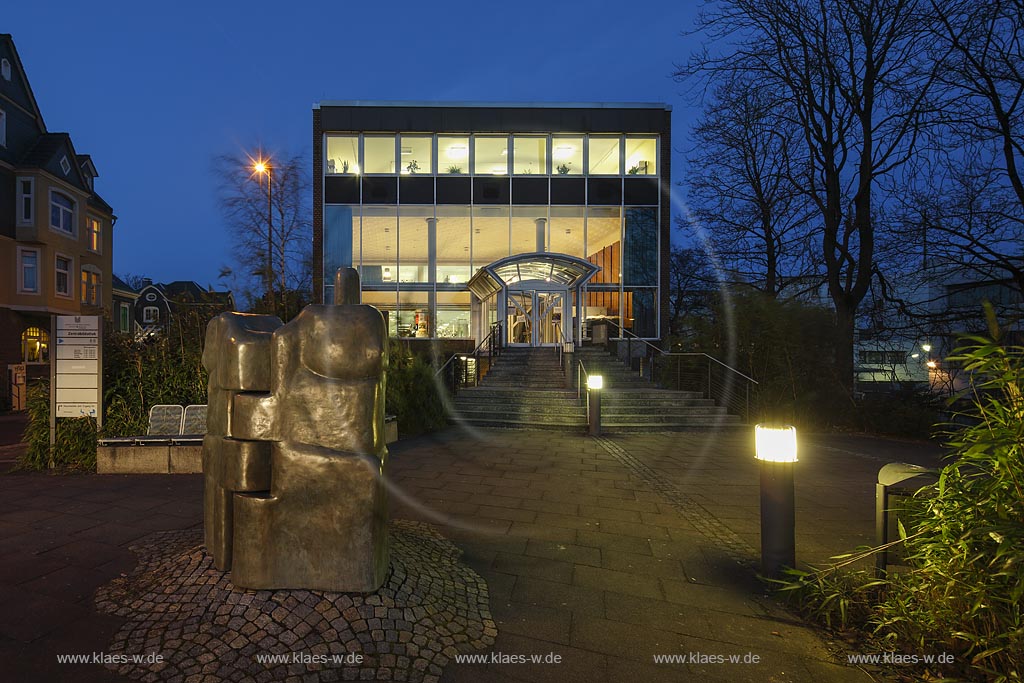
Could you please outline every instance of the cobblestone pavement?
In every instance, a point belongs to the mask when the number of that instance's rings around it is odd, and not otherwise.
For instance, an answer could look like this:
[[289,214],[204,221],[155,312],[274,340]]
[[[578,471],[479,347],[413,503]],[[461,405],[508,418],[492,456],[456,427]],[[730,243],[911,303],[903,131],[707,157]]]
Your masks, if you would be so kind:
[[[390,527],[391,566],[385,585],[374,594],[365,595],[303,590],[249,591],[231,586],[229,573],[218,571],[203,549],[201,529],[156,533],[132,548],[140,556],[140,565],[130,574],[96,591],[98,611],[127,619],[106,651],[114,658],[107,667],[136,679],[170,681],[306,682],[372,679],[415,683],[437,681],[445,664],[460,652],[470,652],[493,645],[496,631],[490,616],[486,584],[474,572],[458,563],[459,550],[427,524],[398,520]],[[165,653],[161,662],[117,662],[119,657],[145,656],[151,653]]]

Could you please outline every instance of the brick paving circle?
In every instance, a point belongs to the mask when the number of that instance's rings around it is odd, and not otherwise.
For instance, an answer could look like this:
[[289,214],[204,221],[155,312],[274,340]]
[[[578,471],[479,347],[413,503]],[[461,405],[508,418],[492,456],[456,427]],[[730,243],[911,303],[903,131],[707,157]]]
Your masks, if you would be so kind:
[[[391,566],[385,584],[374,594],[341,593],[307,590],[249,591],[232,586],[229,573],[218,571],[202,546],[202,529],[154,533],[131,547],[139,556],[139,565],[129,576],[118,578],[96,591],[97,610],[126,619],[106,653],[113,659],[105,666],[133,679],[177,683],[210,683],[224,681],[311,683],[347,680],[438,681],[445,664],[457,654],[493,646],[497,630],[490,613],[487,584],[479,575],[457,561],[462,552],[429,524],[393,519],[390,529]],[[278,655],[290,661],[259,662],[263,655]],[[145,662],[146,655],[161,654],[161,663]],[[115,661],[141,655],[142,661]]]

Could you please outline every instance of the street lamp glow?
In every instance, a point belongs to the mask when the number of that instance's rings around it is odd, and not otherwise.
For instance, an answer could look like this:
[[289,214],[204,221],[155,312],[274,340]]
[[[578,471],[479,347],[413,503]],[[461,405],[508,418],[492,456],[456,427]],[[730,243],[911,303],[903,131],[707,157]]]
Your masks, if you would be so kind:
[[599,375],[589,375],[587,379],[587,389],[599,390],[603,388],[603,376]]
[[792,426],[772,426],[758,423],[755,427],[755,459],[771,462],[797,462],[797,448],[796,429]]
[[266,164],[262,161],[254,164],[254,171],[261,174],[266,172]]

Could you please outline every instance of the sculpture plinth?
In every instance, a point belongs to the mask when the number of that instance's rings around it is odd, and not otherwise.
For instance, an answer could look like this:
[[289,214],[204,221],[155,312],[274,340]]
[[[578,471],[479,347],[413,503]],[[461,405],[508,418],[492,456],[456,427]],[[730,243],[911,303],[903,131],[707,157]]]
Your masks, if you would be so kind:
[[366,592],[376,590],[384,581],[387,568],[387,502],[383,479],[385,459],[384,406],[387,332],[384,318],[375,308],[358,304],[358,275],[348,268],[336,275],[336,305],[309,305],[286,326],[275,317],[226,312],[209,323],[203,361],[209,373],[208,433],[204,441],[205,507],[205,541],[218,569],[231,570],[233,584],[256,589],[298,588]]

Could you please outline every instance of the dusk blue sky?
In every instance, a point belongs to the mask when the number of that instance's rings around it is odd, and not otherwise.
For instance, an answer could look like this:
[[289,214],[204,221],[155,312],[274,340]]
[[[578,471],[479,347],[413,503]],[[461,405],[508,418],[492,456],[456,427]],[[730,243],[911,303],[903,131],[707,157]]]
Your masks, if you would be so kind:
[[[95,189],[116,209],[114,272],[146,275],[157,281],[188,279],[216,286],[219,267],[231,264],[230,243],[217,206],[210,159],[219,154],[236,153],[240,160],[260,142],[266,150],[310,151],[312,104],[322,100],[533,101],[548,102],[665,102],[673,106],[673,181],[679,181],[689,124],[697,112],[681,94],[683,87],[672,80],[673,63],[684,61],[694,44],[679,34],[692,27],[698,3],[673,1],[585,2],[324,2],[51,2],[6,3],[0,31],[12,34],[49,131],[70,133],[78,152],[92,155],[100,175]],[[673,215],[682,207],[674,200]]]

